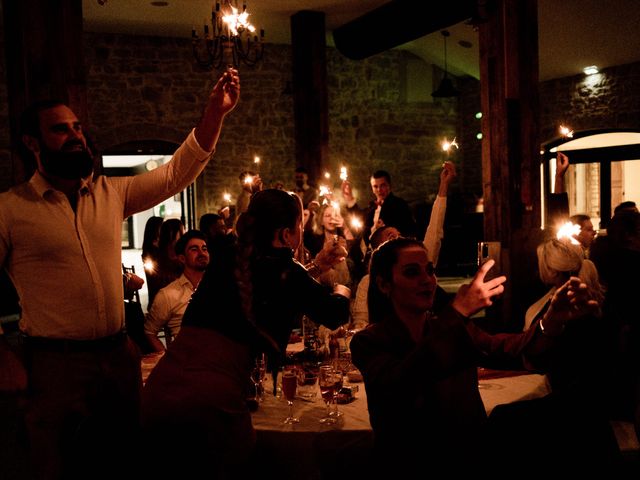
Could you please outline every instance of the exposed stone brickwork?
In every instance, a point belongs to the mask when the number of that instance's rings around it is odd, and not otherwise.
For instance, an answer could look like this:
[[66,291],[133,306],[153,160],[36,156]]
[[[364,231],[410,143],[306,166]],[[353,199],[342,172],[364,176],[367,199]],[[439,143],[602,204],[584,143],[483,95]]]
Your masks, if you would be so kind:
[[[442,139],[456,137],[462,147],[450,156],[458,164],[459,178],[452,188],[467,195],[478,195],[481,191],[480,141],[476,139],[480,123],[474,116],[479,109],[479,83],[472,79],[458,79],[461,98],[428,102],[406,102],[405,67],[409,52],[389,51],[362,61],[351,61],[332,48],[328,48],[329,137],[328,166],[336,180],[340,165],[348,165],[350,177],[364,204],[369,197],[368,176],[374,169],[388,169],[394,178],[394,191],[412,203],[431,198],[437,189],[440,166],[446,156],[438,147]],[[194,65],[189,39],[86,33],[84,43],[88,82],[89,130],[101,151],[126,142],[155,139],[179,143],[198,120],[202,107],[218,73],[201,71]],[[199,182],[198,213],[217,210],[221,206],[223,191],[239,192],[238,172],[253,167],[253,155],[261,156],[260,173],[268,185],[281,181],[287,186],[292,186],[292,173],[296,163],[294,153],[293,96],[283,92],[291,77],[291,53],[289,45],[268,45],[264,61],[255,67],[241,67],[242,99],[235,112],[228,118],[215,155]],[[558,123],[566,123],[576,130],[600,127],[640,127],[640,67],[640,63],[605,69],[597,82],[585,83],[584,75],[541,83],[541,122],[542,140],[554,137]],[[0,186],[3,191],[12,184],[5,82],[0,80]],[[4,73],[4,60],[0,67]]]
[[640,62],[603,69],[600,73],[591,76],[579,75],[552,80],[541,83],[540,93],[541,117],[541,138],[543,142],[558,137],[558,128],[560,124],[568,125],[575,131],[600,128],[640,128]]

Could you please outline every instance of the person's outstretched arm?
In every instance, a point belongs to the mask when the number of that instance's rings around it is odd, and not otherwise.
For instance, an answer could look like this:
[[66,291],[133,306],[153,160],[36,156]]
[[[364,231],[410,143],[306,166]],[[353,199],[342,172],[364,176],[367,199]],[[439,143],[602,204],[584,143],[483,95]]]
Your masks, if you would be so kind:
[[429,222],[423,241],[425,247],[427,250],[428,258],[436,267],[442,240],[445,231],[443,227],[446,210],[448,189],[450,184],[457,175],[454,164],[448,161],[443,164],[443,168],[440,175],[440,182],[438,194],[433,205]]

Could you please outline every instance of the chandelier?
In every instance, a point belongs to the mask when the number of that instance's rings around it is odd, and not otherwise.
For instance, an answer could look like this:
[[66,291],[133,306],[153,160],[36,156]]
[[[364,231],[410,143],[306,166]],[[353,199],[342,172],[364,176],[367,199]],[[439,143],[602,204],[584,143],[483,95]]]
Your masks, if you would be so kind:
[[192,29],[192,47],[195,60],[200,67],[207,70],[218,69],[223,65],[229,65],[238,66],[240,62],[253,66],[263,58],[263,49],[264,30],[261,29],[259,36],[255,28],[248,20],[249,14],[245,3],[239,11],[236,0],[223,0],[212,5],[211,25],[205,23],[203,38],[198,35],[195,28]]

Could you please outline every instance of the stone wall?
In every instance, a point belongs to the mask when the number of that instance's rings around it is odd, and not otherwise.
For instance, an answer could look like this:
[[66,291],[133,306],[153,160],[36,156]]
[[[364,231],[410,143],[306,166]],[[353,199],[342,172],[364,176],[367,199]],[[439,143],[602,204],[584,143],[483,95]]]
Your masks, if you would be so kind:
[[545,142],[559,136],[558,129],[561,124],[570,126],[574,131],[603,128],[629,128],[640,129],[640,62],[603,69],[600,73],[591,76],[579,75],[552,80],[541,83],[540,93],[541,127],[541,141]]
[[[480,126],[474,115],[479,109],[479,83],[472,79],[458,79],[458,86],[463,94],[456,100],[408,101],[406,65],[416,59],[410,53],[393,50],[359,61],[348,60],[333,48],[328,48],[329,138],[328,167],[336,179],[340,165],[346,165],[363,204],[370,198],[368,176],[374,169],[385,168],[393,175],[395,193],[418,204],[436,193],[440,166],[446,158],[439,145],[443,138],[457,138],[461,148],[449,157],[458,165],[459,177],[452,190],[469,198],[481,194],[480,142],[475,138]],[[194,65],[189,39],[86,33],[84,42],[88,89],[89,131],[102,151],[126,142],[148,140],[162,140],[179,143],[198,120],[202,107],[218,73],[202,71]],[[254,154],[262,158],[260,173],[268,185],[280,180],[287,186],[292,186],[292,173],[296,164],[294,150],[293,97],[283,91],[291,78],[291,54],[289,45],[268,45],[264,60],[255,67],[241,67],[242,99],[236,110],[228,117],[215,155],[199,182],[199,213],[216,210],[221,205],[223,191],[239,191],[238,173],[253,166]],[[640,128],[640,63],[609,68],[594,77],[574,76],[541,83],[541,140],[556,137],[558,124],[566,123],[576,130],[591,128]],[[12,183],[5,81],[0,81],[0,188],[7,189]],[[0,61],[0,71],[5,72],[4,61]]]
[[[385,168],[393,175],[395,192],[413,202],[422,201],[437,190],[439,168],[444,156],[439,147],[440,139],[456,137],[458,127],[457,100],[406,102],[406,62],[414,56],[406,52],[389,51],[362,61],[350,61],[330,47],[328,53],[329,103],[329,169],[337,180],[340,165],[348,166],[350,177],[364,204],[370,197],[368,178],[373,169]],[[147,140],[161,140],[179,143],[197,122],[207,96],[219,73],[202,71],[194,63],[189,39],[86,33],[84,40],[89,116],[88,130],[101,152],[123,143]],[[264,60],[255,67],[241,67],[242,97],[237,109],[227,118],[217,151],[198,184],[200,203],[197,214],[216,210],[222,203],[223,191],[239,192],[238,173],[252,167],[254,155],[261,156],[260,173],[268,186],[280,180],[287,186],[293,186],[293,173],[296,163],[294,151],[293,96],[283,92],[291,77],[291,54],[289,45],[268,45]],[[5,189],[10,185],[10,161],[1,159],[0,172]],[[7,129],[0,124],[0,135],[8,136]],[[3,145],[0,137],[0,156]]]
[[[329,151],[328,169],[337,180],[340,166],[346,165],[355,187],[364,202],[369,198],[368,178],[373,169],[383,168],[392,172],[397,193],[410,201],[419,201],[436,191],[442,154],[438,149],[438,141],[445,136],[452,138],[456,135],[457,111],[447,114],[441,104],[429,102],[408,103],[404,92],[407,52],[387,52],[360,62],[348,60],[331,47],[328,52],[329,108]],[[217,74],[202,71],[194,66],[189,40],[100,34],[87,34],[85,40],[88,71],[88,97],[91,125],[97,144],[103,149],[122,143],[138,140],[155,139],[180,142],[188,130],[196,123],[203,104]],[[263,61],[255,67],[241,67],[242,97],[237,109],[227,118],[217,151],[199,183],[201,199],[200,212],[216,210],[221,205],[223,191],[239,191],[238,173],[252,168],[254,155],[261,156],[260,175],[268,186],[280,181],[291,187],[296,164],[293,116],[293,96],[282,92],[291,77],[291,54],[289,46],[269,45]]]

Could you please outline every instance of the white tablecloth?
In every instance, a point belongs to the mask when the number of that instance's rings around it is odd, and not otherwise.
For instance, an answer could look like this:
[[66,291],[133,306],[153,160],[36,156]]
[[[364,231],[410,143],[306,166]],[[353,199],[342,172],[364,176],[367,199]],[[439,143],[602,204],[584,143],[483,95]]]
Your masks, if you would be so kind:
[[[320,472],[341,472],[340,477],[362,478],[363,468],[372,464],[370,456],[373,443],[373,435],[369,420],[364,383],[357,383],[359,390],[353,403],[338,405],[343,414],[338,423],[326,425],[319,422],[327,411],[316,384],[317,396],[312,400],[297,398],[294,402],[294,415],[300,419],[300,423],[291,425],[282,423],[288,414],[287,400],[274,397],[270,379],[266,385],[266,394],[258,410],[252,414],[262,460],[278,470],[280,478],[312,479],[321,478]],[[545,375],[525,374],[479,380],[479,389],[488,415],[496,405],[540,397],[550,392]]]

